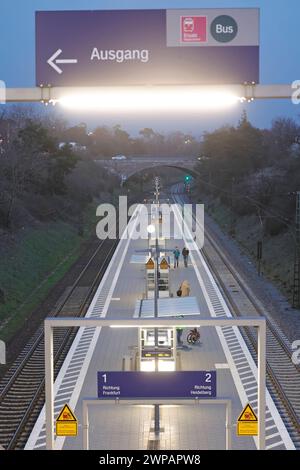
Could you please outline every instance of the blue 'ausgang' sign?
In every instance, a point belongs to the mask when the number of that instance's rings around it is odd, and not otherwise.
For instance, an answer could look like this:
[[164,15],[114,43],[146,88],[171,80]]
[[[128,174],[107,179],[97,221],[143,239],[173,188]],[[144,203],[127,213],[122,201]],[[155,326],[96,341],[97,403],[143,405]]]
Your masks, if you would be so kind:
[[119,10],[87,11],[44,11],[36,13],[36,85],[69,86],[134,85],[156,84],[160,85],[227,84],[236,84],[259,81],[259,9],[187,9],[165,10]]
[[120,372],[98,371],[98,398],[105,398],[109,399],[120,398],[189,398],[191,399],[212,398],[216,397],[216,371],[189,371],[167,372]]

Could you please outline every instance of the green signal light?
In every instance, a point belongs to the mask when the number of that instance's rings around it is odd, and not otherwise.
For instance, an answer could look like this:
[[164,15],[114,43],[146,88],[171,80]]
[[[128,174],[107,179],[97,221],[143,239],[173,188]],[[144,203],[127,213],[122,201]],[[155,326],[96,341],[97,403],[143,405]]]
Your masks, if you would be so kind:
[[192,176],[187,175],[185,176],[185,180],[186,182],[190,181],[191,177]]

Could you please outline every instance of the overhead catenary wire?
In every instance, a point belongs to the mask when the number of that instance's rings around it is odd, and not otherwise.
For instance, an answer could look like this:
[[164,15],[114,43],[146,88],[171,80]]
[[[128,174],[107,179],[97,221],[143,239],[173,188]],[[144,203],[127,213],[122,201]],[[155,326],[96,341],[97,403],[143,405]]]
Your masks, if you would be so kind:
[[249,196],[245,195],[240,195],[234,194],[233,195],[231,191],[228,191],[214,184],[215,183],[208,182],[199,177],[199,172],[195,171],[198,180],[202,183],[208,186],[212,187],[234,199],[239,200],[246,199],[255,205],[256,207],[259,206],[267,215],[280,221],[284,224],[289,228],[293,228],[293,225],[291,221],[287,218],[280,214],[274,212],[268,208],[262,203]]

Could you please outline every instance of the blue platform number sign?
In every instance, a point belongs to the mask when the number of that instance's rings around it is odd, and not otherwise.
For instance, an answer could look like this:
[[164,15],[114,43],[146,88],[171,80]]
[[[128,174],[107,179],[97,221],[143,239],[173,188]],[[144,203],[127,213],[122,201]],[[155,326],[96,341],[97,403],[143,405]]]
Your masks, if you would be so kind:
[[192,399],[211,398],[216,398],[216,371],[193,371],[159,372],[120,372],[98,371],[98,398],[107,399],[112,399],[133,398],[137,399],[150,398],[188,398]]

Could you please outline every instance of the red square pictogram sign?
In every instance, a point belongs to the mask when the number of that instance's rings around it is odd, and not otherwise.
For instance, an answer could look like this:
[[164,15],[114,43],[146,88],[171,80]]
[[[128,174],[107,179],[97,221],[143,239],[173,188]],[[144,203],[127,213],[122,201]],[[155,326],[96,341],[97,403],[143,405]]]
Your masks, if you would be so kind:
[[206,42],[207,38],[207,21],[205,16],[181,16],[181,42]]

